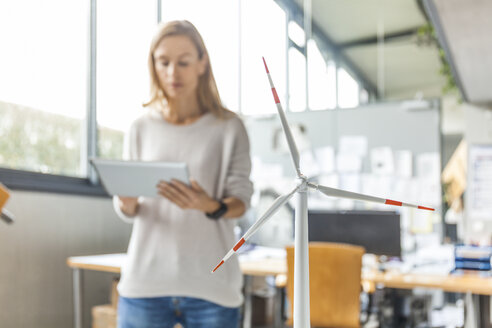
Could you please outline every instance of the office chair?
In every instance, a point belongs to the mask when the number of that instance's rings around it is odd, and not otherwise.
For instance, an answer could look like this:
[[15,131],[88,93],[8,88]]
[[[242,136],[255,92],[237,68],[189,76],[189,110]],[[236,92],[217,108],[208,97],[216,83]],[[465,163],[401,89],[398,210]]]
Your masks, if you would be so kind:
[[[310,242],[309,247],[310,293],[310,318],[312,327],[359,327],[361,280],[362,257],[365,251],[363,247],[344,244],[321,242]],[[287,292],[292,314],[286,323],[292,326],[294,277],[294,246],[287,246]]]

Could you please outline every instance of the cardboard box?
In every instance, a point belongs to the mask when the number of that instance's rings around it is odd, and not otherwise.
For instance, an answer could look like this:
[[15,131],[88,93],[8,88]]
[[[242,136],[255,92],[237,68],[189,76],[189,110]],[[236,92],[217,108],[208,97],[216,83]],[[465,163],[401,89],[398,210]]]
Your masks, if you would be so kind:
[[117,309],[110,304],[105,305],[94,306],[92,309],[92,328],[117,328]]

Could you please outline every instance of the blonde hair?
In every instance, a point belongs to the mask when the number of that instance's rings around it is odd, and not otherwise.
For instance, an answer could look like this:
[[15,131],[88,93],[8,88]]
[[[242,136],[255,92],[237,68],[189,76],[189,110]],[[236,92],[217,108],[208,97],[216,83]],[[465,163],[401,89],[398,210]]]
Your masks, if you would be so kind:
[[195,26],[187,20],[178,20],[160,24],[157,31],[152,40],[149,52],[148,61],[148,65],[150,76],[150,100],[142,106],[157,107],[164,105],[167,101],[167,96],[160,85],[155,68],[155,64],[154,53],[158,45],[164,37],[175,36],[185,36],[189,38],[195,46],[201,59],[205,57],[206,61],[206,67],[204,72],[199,78],[197,89],[197,93],[198,103],[201,109],[204,113],[209,112],[213,113],[215,116],[223,118],[229,113],[233,114],[226,108],[222,104],[213,74],[207,49],[201,36]]

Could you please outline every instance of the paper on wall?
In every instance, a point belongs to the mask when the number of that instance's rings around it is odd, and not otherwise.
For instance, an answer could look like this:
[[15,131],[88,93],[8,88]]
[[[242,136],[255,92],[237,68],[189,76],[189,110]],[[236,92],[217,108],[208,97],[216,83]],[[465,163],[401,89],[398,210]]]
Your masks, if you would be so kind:
[[439,153],[435,152],[426,153],[418,154],[416,159],[417,163],[417,177],[429,177],[433,179],[437,179],[439,182],[440,176],[440,157]]
[[[372,196],[383,198],[392,198],[392,193],[393,177],[387,176],[379,176],[371,174],[366,174],[361,176],[361,193]],[[388,205],[370,202],[364,202],[364,208],[374,210],[396,210]],[[391,199],[397,199],[396,197]]]
[[[337,198],[333,197],[329,197],[315,190],[309,189],[310,194],[309,195],[309,200],[308,205],[310,209],[331,210],[336,209]],[[321,185],[333,188],[339,189],[339,178],[337,174],[331,173],[333,174],[322,174],[318,179],[318,183]]]
[[424,153],[417,155],[417,175],[419,188],[419,196],[417,200],[419,204],[435,207],[439,207],[441,203],[440,167],[440,155],[436,151],[431,153]]
[[341,136],[339,140],[339,150],[338,148],[339,153],[352,154],[362,157],[367,155],[368,145],[368,137],[361,135],[350,135],[352,136],[346,135],[348,136]]
[[309,150],[302,152],[300,156],[300,167],[302,171],[303,174],[310,177],[316,176],[320,174],[321,170],[320,166],[313,155],[313,151]]
[[469,147],[469,163],[468,170],[469,174],[467,190],[469,194],[467,199],[469,200],[467,206],[468,216],[473,219],[492,220],[492,147],[489,145],[473,145]]
[[412,167],[413,163],[412,162],[412,152],[408,150],[401,150],[395,152],[395,163],[396,175],[403,178],[408,178],[412,177],[412,171],[413,173]]
[[384,175],[389,175],[394,174],[394,163],[393,152],[390,147],[378,147],[372,149],[370,154],[371,164],[371,169],[373,174]]
[[332,173],[335,169],[335,157],[334,148],[329,146],[325,146],[327,147],[316,148],[314,151],[316,160],[320,167],[321,173]]
[[361,172],[362,168],[362,161],[361,157],[355,154],[343,153],[338,153],[336,157],[336,167],[338,172],[343,173],[356,173]]
[[[340,189],[353,192],[360,193],[360,185],[361,179],[359,174],[341,174],[340,177]],[[349,199],[345,199],[339,198],[337,204],[338,208],[344,210],[351,210],[355,209],[355,200]]]

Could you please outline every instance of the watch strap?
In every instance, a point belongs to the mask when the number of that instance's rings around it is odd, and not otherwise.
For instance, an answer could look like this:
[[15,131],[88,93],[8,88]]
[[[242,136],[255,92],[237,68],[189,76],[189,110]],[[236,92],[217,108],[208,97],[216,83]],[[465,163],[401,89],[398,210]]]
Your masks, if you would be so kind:
[[214,212],[206,213],[204,214],[209,218],[214,220],[218,220],[221,217],[227,212],[228,208],[226,204],[220,200],[219,201],[220,207],[215,211]]

